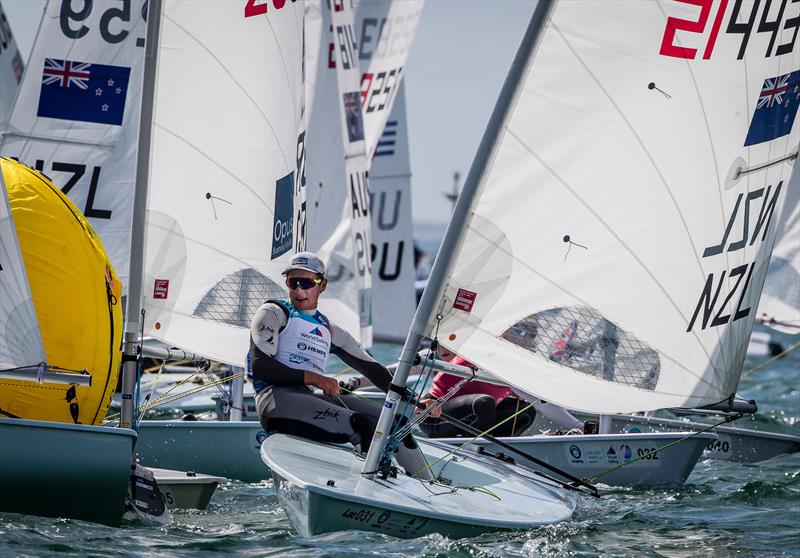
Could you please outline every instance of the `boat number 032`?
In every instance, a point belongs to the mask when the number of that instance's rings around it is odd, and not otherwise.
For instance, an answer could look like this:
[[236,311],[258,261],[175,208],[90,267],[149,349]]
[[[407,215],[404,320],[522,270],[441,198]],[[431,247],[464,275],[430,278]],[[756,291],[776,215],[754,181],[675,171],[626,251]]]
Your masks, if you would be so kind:
[[[98,29],[103,40],[108,43],[113,44],[120,43],[129,37],[130,32],[123,24],[131,21],[132,12],[131,5],[131,0],[117,0],[103,11],[99,21]],[[90,17],[94,8],[94,0],[62,0],[60,11],[60,27],[63,34],[70,39],[78,39],[84,37],[92,29],[83,23]],[[147,0],[141,6],[141,16],[146,22],[147,10]],[[136,47],[143,47],[145,43],[144,37],[136,37]]]
[[654,448],[637,448],[637,456],[642,459],[647,460],[659,460],[658,451]]

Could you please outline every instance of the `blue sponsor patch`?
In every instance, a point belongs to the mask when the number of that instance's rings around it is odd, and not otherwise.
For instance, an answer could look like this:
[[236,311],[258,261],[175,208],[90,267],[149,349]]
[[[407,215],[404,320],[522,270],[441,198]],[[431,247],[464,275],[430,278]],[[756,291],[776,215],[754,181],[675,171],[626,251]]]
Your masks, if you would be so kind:
[[275,191],[274,217],[272,231],[272,240],[271,259],[274,259],[282,255],[291,250],[293,243],[293,211],[294,207],[293,194],[293,189],[294,181],[293,172],[280,179],[276,182]]

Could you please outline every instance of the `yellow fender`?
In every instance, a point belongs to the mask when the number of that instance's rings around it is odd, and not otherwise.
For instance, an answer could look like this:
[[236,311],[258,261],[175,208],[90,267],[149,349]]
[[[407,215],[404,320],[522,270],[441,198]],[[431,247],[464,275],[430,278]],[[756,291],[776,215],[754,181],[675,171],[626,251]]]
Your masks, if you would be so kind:
[[92,376],[91,386],[73,386],[61,384],[0,380],[0,416],[85,424],[101,424],[117,385],[121,355],[122,323],[121,296],[122,286],[98,236],[83,215],[63,193],[44,175],[11,159],[0,157],[0,165],[6,185],[11,209],[41,331],[48,364],[71,371],[87,370]]

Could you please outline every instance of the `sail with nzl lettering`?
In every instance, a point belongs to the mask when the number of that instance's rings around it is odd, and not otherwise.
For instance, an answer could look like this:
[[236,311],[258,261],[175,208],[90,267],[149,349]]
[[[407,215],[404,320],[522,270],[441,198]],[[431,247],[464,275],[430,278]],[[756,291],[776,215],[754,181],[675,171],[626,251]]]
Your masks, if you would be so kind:
[[[796,9],[777,12],[764,2],[685,2],[674,0],[601,2],[572,0],[557,3],[494,153],[489,159],[434,314],[444,315],[437,332],[441,343],[524,391],[569,408],[602,413],[703,406],[729,400],[736,390],[798,150],[797,106],[800,99],[800,48]],[[777,17],[767,33],[753,23]]]
[[50,0],[46,7],[7,130],[0,143],[0,155],[18,158],[22,162],[47,174],[82,211],[100,237],[123,283],[127,283],[134,184],[146,23],[146,1],[134,0],[121,4],[88,1],[82,4]]
[[12,33],[11,28],[0,3],[0,132],[6,129],[7,122],[23,75],[24,64]]
[[[152,133],[149,168],[144,289],[144,334],[219,361],[243,367],[249,343],[251,321],[258,307],[270,298],[286,298],[283,271],[294,250],[296,196],[303,170],[302,150],[304,97],[303,68],[304,1],[296,1],[274,9],[272,5],[208,0],[203,2],[165,2],[162,8],[153,109]],[[190,84],[200,74],[211,87],[195,87]]]

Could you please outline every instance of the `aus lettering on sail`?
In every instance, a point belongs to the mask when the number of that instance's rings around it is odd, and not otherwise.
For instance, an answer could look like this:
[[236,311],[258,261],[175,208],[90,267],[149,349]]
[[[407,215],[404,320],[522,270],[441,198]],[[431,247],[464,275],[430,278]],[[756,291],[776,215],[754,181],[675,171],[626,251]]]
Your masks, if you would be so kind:
[[371,275],[371,241],[369,213],[369,195],[366,172],[362,171],[349,172],[348,180],[351,191],[351,204],[353,223],[353,236],[355,244],[356,260],[356,268],[359,276]]

